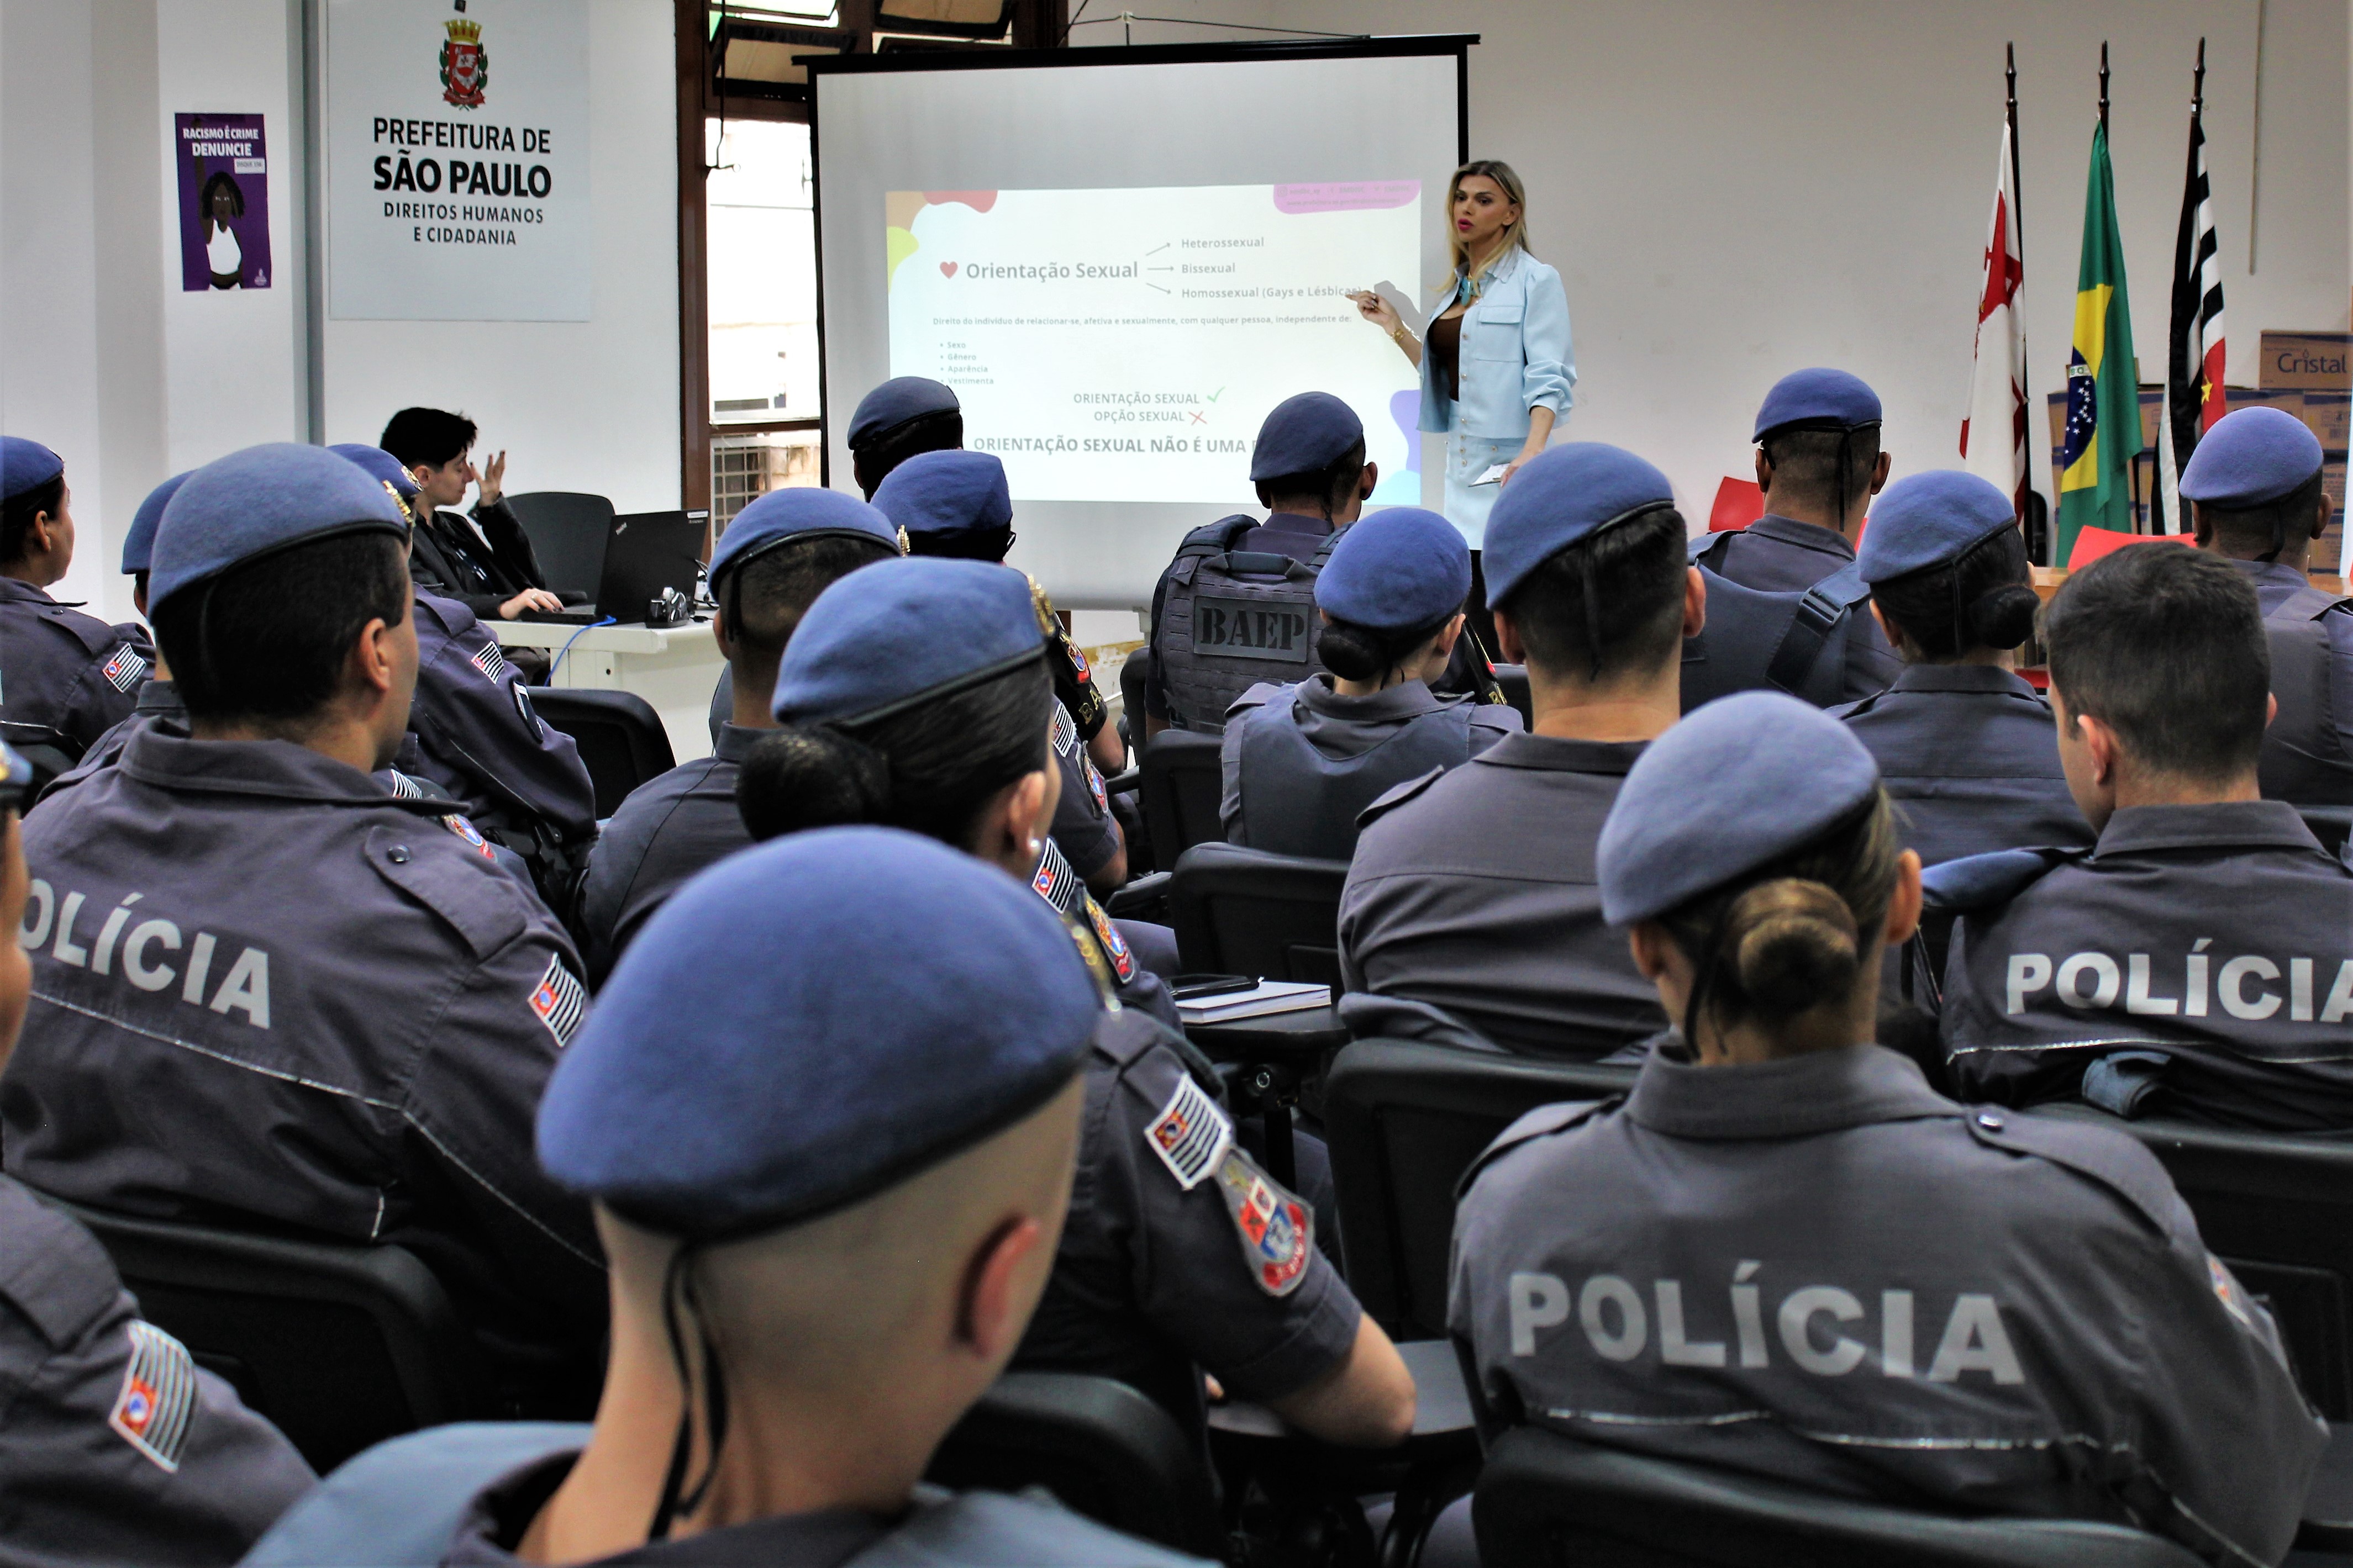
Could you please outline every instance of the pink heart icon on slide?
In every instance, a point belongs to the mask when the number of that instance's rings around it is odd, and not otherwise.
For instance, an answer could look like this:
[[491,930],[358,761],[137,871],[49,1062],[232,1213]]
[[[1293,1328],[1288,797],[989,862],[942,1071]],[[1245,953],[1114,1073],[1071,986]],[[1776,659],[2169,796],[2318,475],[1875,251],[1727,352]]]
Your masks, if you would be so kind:
[[939,268],[944,277],[952,278],[957,273],[959,263],[953,261],[939,263]]

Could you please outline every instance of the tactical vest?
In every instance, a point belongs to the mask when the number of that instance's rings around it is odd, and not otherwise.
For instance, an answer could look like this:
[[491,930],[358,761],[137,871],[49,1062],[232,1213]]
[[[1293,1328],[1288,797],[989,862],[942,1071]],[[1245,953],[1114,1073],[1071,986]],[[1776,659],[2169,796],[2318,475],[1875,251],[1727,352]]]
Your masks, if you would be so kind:
[[1232,546],[1260,522],[1237,514],[1188,533],[1157,591],[1154,615],[1155,670],[1176,727],[1199,732],[1222,733],[1226,709],[1254,684],[1293,684],[1319,671],[1320,623],[1314,596],[1315,580],[1345,529],[1335,529],[1305,563],[1281,553],[1235,551]]
[[2348,603],[2348,598],[2308,586],[2296,589],[2265,617],[2264,627],[2270,652],[2272,689],[2278,701],[2277,717],[2265,731],[2259,761],[2259,776],[2263,796],[2300,805],[2353,805],[2353,762],[2335,724],[2334,652],[2323,617]]
[[1394,785],[1437,769],[1451,769],[1468,761],[1471,704],[1463,700],[1414,718],[1364,752],[1338,760],[1321,752],[1301,730],[1292,710],[1297,696],[1287,693],[1266,705],[1246,726],[1240,750],[1244,845],[1292,856],[1338,860],[1351,859],[1357,837],[1356,817]]
[[1823,708],[1865,695],[1846,690],[1847,648],[1860,608],[1870,597],[1857,564],[1851,563],[1802,592],[1758,590],[1732,581],[1715,570],[1732,534],[1728,531],[1691,542],[1687,558],[1705,574],[1707,621],[1701,634],[1685,641],[1682,668],[1682,708],[1687,713],[1714,698],[1746,689],[1777,689]]

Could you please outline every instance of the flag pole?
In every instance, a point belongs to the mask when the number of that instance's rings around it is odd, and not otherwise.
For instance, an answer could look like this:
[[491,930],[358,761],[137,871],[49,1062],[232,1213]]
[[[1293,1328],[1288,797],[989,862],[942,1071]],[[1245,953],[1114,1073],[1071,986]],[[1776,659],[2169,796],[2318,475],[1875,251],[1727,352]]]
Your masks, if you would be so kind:
[[2098,110],[2099,124],[2103,132],[2107,131],[2109,115],[2109,84],[2110,73],[2107,40],[2102,43],[2099,73],[2099,89]]
[[2006,70],[2007,92],[2006,116],[2010,135],[2010,153],[2012,192],[2010,220],[2013,233],[2017,238],[2021,258],[2023,251],[2022,195],[2020,175],[2019,120],[2016,87],[2017,72],[2014,41],[2006,45],[2007,58]]

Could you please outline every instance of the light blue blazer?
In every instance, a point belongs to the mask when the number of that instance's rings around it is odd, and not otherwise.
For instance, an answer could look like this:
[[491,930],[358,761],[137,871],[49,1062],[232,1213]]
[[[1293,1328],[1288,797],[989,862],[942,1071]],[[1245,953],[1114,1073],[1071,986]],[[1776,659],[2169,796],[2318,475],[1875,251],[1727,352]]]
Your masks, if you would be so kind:
[[[1556,420],[1570,405],[1576,374],[1566,292],[1557,270],[1516,247],[1491,270],[1484,290],[1464,316],[1459,374],[1460,402],[1451,405],[1437,382],[1432,355],[1422,355],[1419,429],[1430,432],[1461,432],[1492,440],[1519,440],[1529,433],[1529,410],[1539,405],[1554,409]],[[1432,322],[1453,304],[1451,290],[1430,314]]]

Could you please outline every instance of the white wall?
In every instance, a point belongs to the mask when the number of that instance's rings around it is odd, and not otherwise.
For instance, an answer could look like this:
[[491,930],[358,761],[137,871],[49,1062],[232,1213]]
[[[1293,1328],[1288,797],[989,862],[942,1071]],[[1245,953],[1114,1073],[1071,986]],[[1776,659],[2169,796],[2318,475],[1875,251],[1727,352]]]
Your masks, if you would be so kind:
[[674,67],[671,8],[664,0],[593,0],[590,47],[591,167],[596,253],[592,320],[586,322],[429,322],[329,320],[325,324],[325,432],[327,442],[375,442],[390,413],[420,403],[461,410],[480,426],[480,450],[507,450],[509,489],[572,489],[603,493],[622,511],[676,507],[681,500]]
[[[1688,511],[1703,517],[1721,475],[1748,472],[1747,436],[1762,392],[1786,370],[1829,363],[1860,373],[1882,393],[1897,472],[1956,464],[2000,129],[2004,40],[2019,43],[2030,371],[2036,396],[2063,388],[2101,38],[2111,41],[2111,138],[2143,379],[2163,379],[2168,274],[2182,187],[2189,70],[2200,32],[2209,38],[2208,129],[2235,380],[2253,384],[2261,328],[2342,330],[2348,323],[2348,7],[2335,0],[2268,0],[2258,269],[2248,272],[2256,0],[1289,0],[1280,5],[1165,0],[1155,12],[1357,33],[1480,32],[1470,59],[1472,153],[1510,161],[1528,182],[1535,249],[1566,275],[1581,379],[1570,436],[1619,442],[1661,462]],[[1229,36],[1138,24],[1138,43]],[[2033,420],[2038,488],[2048,489],[2046,426]],[[1075,42],[1116,45],[1117,25],[1076,29]]]
[[[121,536],[144,493],[167,475],[256,441],[310,438],[300,60],[302,0],[0,0],[0,429],[41,439],[66,457],[79,537],[74,569],[56,591],[116,620],[132,616],[129,583],[117,573]],[[463,408],[482,424],[484,443],[510,450],[509,488],[596,489],[630,510],[680,503],[672,9],[664,0],[592,0],[590,59],[596,277],[594,318],[586,323],[326,323],[322,439],[374,441],[390,411],[410,402]],[[267,117],[274,278],[267,291],[183,293],[178,275],[171,130],[176,112],[258,110]]]

